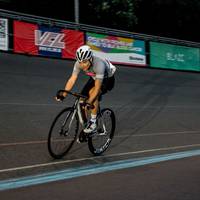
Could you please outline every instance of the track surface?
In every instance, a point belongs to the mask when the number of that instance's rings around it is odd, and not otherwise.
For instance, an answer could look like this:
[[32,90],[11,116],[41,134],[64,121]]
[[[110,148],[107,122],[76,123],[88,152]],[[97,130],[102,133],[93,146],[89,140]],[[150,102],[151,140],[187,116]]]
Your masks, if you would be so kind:
[[[109,149],[101,157],[93,157],[90,153],[86,144],[75,144],[71,152],[61,160],[53,160],[48,153],[46,143],[47,136],[50,125],[56,114],[67,105],[71,105],[72,99],[68,99],[63,103],[54,102],[53,97],[58,89],[62,89],[72,70],[73,62],[53,59],[31,57],[0,53],[0,68],[1,80],[0,89],[1,93],[0,104],[0,181],[36,175],[52,172],[97,164],[103,164],[122,160],[133,159],[188,151],[200,149],[200,125],[199,121],[200,111],[199,101],[200,97],[200,78],[199,73],[182,72],[141,68],[119,67],[116,76],[116,85],[114,90],[105,96],[102,103],[102,107],[110,107],[114,110],[117,117],[117,124],[115,137]],[[199,187],[200,181],[200,155],[192,157],[118,170],[66,180],[58,181],[10,190],[0,191],[0,199],[49,199],[118,199],[168,199],[192,200],[199,199],[200,193]],[[80,90],[87,78],[80,75],[80,79],[73,91]]]

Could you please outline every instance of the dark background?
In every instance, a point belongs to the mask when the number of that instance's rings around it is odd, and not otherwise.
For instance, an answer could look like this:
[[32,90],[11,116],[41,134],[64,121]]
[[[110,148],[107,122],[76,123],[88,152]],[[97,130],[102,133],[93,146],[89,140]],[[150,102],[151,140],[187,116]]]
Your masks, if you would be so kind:
[[[153,1],[145,0],[79,0],[80,9],[79,20],[80,23],[112,28],[134,32],[159,36],[168,37],[192,41],[200,42],[200,38],[199,37],[200,33],[199,29],[200,25],[200,0],[151,0]],[[40,1],[26,0],[0,0],[0,8],[32,14],[47,17],[65,20],[71,22],[75,22],[74,11],[74,0],[56,0],[44,0]]]

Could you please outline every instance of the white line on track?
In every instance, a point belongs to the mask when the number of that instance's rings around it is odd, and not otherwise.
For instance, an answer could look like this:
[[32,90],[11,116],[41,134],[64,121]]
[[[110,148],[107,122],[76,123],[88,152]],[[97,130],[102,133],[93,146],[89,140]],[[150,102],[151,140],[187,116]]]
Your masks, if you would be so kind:
[[38,144],[42,144],[47,143],[47,140],[39,140],[37,141],[27,141],[21,142],[7,143],[0,143],[0,147],[17,146],[18,145],[27,145]]
[[[179,131],[175,132],[167,132],[155,133],[139,134],[131,135],[131,132],[128,136],[128,134],[124,135],[116,135],[115,138],[119,138],[132,137],[143,137],[160,136],[172,135],[185,134],[195,134],[200,133],[200,131]],[[43,144],[47,142],[47,140],[39,140],[37,141],[26,141],[22,142],[6,143],[0,143],[0,147],[16,146],[19,145],[30,145],[39,144]]]
[[[150,108],[149,109],[164,108],[187,108],[200,109],[200,106],[198,105],[172,105],[166,106],[168,105],[162,106],[163,105],[159,106],[143,105],[144,106],[136,105],[132,104],[132,105],[127,104],[122,106],[121,104],[117,105],[117,104],[113,105],[104,105],[105,107],[122,108],[136,108],[140,109],[142,108],[146,109]],[[53,106],[62,107],[66,107],[66,104],[64,103],[33,103],[28,103],[12,102],[0,102],[0,105],[4,105],[17,106]]]
[[96,160],[102,158],[116,157],[123,156],[131,155],[136,154],[147,153],[152,152],[163,151],[172,150],[176,150],[188,148],[200,147],[200,144],[192,144],[190,145],[178,146],[162,148],[152,149],[143,150],[139,151],[127,152],[113,154],[103,155],[105,156],[93,157],[88,157],[77,159],[63,161],[53,162],[37,164],[33,165],[17,167],[13,168],[1,169],[0,172],[1,173],[16,171],[29,169],[40,168],[50,166],[63,164],[77,162],[88,160]]
[[44,104],[40,103],[42,104],[38,103],[36,104],[30,103],[32,104],[26,103],[0,103],[0,105],[4,105],[17,106],[57,106],[58,107],[67,106],[63,104],[58,104],[60,103],[56,104],[50,104],[52,103],[46,104]]

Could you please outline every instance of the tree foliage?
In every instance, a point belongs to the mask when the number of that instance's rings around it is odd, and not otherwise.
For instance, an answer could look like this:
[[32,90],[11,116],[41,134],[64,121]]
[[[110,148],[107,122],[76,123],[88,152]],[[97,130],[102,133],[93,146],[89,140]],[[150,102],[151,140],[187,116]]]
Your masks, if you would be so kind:
[[138,18],[138,25],[136,28],[138,32],[143,32],[149,34],[158,35],[182,39],[200,41],[198,28],[200,25],[200,0],[166,0],[164,1],[160,0],[148,1],[140,0],[137,11],[136,15]]
[[80,9],[81,13],[80,18],[82,23],[119,29],[161,36],[170,37],[189,40],[193,40],[200,41],[198,27],[200,27],[200,0],[150,0],[152,1],[146,0],[83,0],[81,4]]
[[135,11],[136,5],[134,0],[83,0],[85,1],[80,1],[80,22],[89,24],[87,23],[94,25],[98,25],[106,27],[116,28],[119,29],[129,30],[135,25],[133,24],[137,24],[137,18],[135,14]]

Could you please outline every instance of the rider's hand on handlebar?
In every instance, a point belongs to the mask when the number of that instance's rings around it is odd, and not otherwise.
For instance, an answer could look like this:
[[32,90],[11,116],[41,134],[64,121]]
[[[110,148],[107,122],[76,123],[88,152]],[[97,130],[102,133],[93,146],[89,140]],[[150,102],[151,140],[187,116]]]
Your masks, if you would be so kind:
[[67,93],[65,92],[61,93],[57,93],[56,97],[55,98],[56,101],[60,101],[59,102],[64,100],[67,95]]
[[65,97],[61,96],[55,96],[54,99],[59,102],[63,101]]

